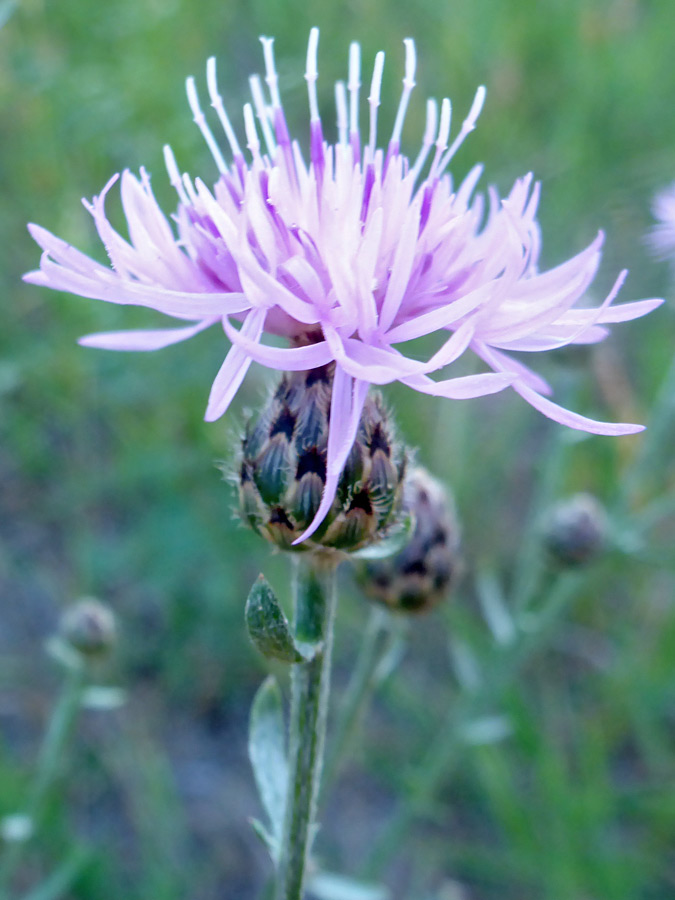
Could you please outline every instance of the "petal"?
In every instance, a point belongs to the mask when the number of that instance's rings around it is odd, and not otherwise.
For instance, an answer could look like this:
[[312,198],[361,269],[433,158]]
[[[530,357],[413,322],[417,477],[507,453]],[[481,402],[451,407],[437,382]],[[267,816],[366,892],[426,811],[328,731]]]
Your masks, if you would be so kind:
[[405,378],[399,379],[405,384],[420,392],[436,396],[440,396],[450,399],[469,399],[498,392],[513,384],[514,377],[506,373],[481,373],[473,375],[457,377],[437,382],[425,377]]
[[304,371],[325,365],[334,359],[331,349],[325,341],[300,347],[284,348],[279,348],[263,345],[246,337],[242,332],[234,329],[227,319],[223,319],[223,327],[227,335],[233,344],[238,346],[254,360],[270,368],[286,371]]
[[644,426],[632,424],[599,422],[568,410],[541,396],[521,382],[516,382],[512,385],[514,390],[522,396],[528,403],[548,417],[562,424],[572,428],[596,434],[615,436],[638,433],[644,430]]
[[[228,353],[212,385],[205,417],[205,421],[214,421],[223,415],[239,387],[252,361],[242,348],[238,346],[233,346]],[[247,317],[242,327],[245,336],[255,341],[259,339],[262,332],[266,310],[253,310]]]
[[252,306],[244,294],[232,292],[195,292],[170,290],[159,285],[148,285],[125,279],[90,259],[91,276],[58,265],[43,254],[40,272],[32,272],[23,277],[25,281],[85,297],[123,305],[136,305],[151,308],[166,314],[193,320],[197,317],[221,316],[247,311]]
[[485,363],[498,372],[506,372],[517,376],[520,381],[539,393],[547,395],[552,393],[552,388],[542,377],[520,362],[500,352],[493,347],[489,347],[476,340],[472,345],[473,350]]
[[92,334],[81,338],[77,341],[81,346],[122,351],[150,351],[160,349],[185,340],[216,323],[218,318],[204,320],[189,328],[149,330],[133,330]]
[[403,224],[401,234],[397,245],[386,291],[379,317],[379,324],[381,332],[386,332],[391,326],[395,319],[408,286],[412,272],[418,245],[418,237],[420,217],[420,203],[416,202],[410,209]]
[[396,343],[413,339],[450,326],[478,308],[491,299],[491,295],[500,288],[498,280],[484,284],[459,299],[452,299],[441,294],[437,296],[437,307],[429,312],[416,316],[405,322],[397,325],[386,334],[386,340],[390,343]]
[[311,536],[323,521],[333,502],[342,470],[354,442],[369,386],[367,382],[353,380],[338,365],[335,371],[332,396],[327,451],[327,466],[326,481],[320,505],[312,522],[303,534],[292,543],[297,544]]

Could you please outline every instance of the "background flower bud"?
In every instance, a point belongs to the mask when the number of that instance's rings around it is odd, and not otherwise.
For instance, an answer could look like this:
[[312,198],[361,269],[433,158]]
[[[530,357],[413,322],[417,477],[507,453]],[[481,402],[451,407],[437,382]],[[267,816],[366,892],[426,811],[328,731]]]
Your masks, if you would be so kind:
[[607,519],[605,510],[595,497],[586,493],[579,493],[554,505],[547,515],[543,529],[542,538],[547,551],[553,560],[563,566],[577,566],[587,564],[600,555],[604,548],[607,534]]
[[404,508],[415,516],[415,527],[410,541],[397,553],[387,558],[362,564],[357,571],[358,580],[368,597],[393,609],[404,612],[416,612],[430,609],[447,595],[458,569],[460,533],[452,501],[445,488],[424,469],[418,467],[408,473],[404,487]]
[[95,598],[85,597],[76,601],[63,612],[59,625],[60,636],[65,642],[84,656],[92,658],[102,656],[109,652],[115,644],[117,633],[115,619],[111,610]]

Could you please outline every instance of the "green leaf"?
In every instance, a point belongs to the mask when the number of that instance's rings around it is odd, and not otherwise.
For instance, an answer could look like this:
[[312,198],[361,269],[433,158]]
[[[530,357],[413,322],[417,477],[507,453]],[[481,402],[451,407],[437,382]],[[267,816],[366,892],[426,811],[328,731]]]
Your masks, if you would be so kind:
[[259,839],[268,851],[273,861],[278,860],[279,850],[279,843],[258,819],[251,817],[249,821],[255,834]]
[[370,561],[384,559],[394,555],[402,550],[411,539],[415,531],[416,521],[413,513],[408,513],[403,521],[390,532],[386,537],[350,554],[351,558]]
[[322,872],[316,874],[309,879],[307,889],[318,900],[389,900],[391,895],[387,888],[380,885],[364,883],[338,875]]
[[261,830],[252,823],[255,830],[265,841],[273,853],[273,846],[278,846],[282,832],[288,777],[288,767],[285,748],[285,732],[283,716],[281,691],[274,677],[270,675],[263,683],[256,694],[252,705],[249,730],[249,755],[260,797],[270,823],[270,834],[265,827]]
[[245,616],[249,636],[256,647],[266,658],[279,660],[289,663],[297,663],[305,661],[307,657],[294,640],[287,620],[271,587],[263,575],[260,575],[251,589],[246,603]]

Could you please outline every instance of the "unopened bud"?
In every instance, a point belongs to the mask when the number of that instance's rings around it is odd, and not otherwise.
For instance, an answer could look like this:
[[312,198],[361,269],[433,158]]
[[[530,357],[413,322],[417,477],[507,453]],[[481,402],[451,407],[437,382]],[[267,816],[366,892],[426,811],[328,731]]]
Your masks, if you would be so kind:
[[249,422],[243,442],[239,478],[240,513],[243,519],[258,533],[284,550],[305,551],[327,548],[351,552],[382,538],[399,519],[406,457],[403,447],[394,437],[392,424],[379,395],[375,394],[366,399],[356,438],[342,472],[334,501],[328,513],[312,537],[298,545],[292,545],[311,523],[319,507],[326,479],[327,447],[334,366],[305,372],[285,373],[274,395],[256,420]]
[[452,501],[444,487],[423,468],[415,468],[407,474],[404,489],[404,509],[414,515],[415,526],[410,540],[400,551],[389,557],[359,565],[357,577],[364,591],[369,598],[401,612],[421,612],[433,607],[447,595],[458,569],[460,533]]
[[84,597],[74,602],[62,615],[59,628],[61,638],[69,645],[85,657],[90,658],[102,657],[110,651],[116,641],[116,627],[114,615],[109,608],[94,598]]
[[544,544],[551,558],[561,565],[573,567],[589,563],[600,555],[605,545],[607,530],[607,517],[604,509],[597,499],[590,494],[579,493],[554,505],[547,516],[543,529],[543,538]]

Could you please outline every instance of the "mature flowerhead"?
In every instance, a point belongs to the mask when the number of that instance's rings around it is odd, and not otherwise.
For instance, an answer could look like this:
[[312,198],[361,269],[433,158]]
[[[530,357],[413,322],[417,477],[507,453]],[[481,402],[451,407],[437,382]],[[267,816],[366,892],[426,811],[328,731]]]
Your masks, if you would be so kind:
[[[548,272],[538,271],[540,240],[536,214],[540,188],[529,175],[517,180],[505,200],[491,187],[486,198],[474,193],[482,168],[475,168],[456,186],[446,168],[478,118],[486,93],[481,87],[457,135],[451,140],[451,101],[428,101],[426,126],[417,157],[410,161],[399,147],[416,67],[414,43],[406,39],[405,77],[394,128],[385,150],[378,148],[378,112],[385,55],[377,53],[370,84],[367,140],[362,140],[360,126],[361,66],[359,45],[350,46],[347,83],[336,84],[337,142],[324,140],[317,93],[317,28],[310,32],[306,73],[310,109],[308,161],[287,130],[270,39],[263,38],[266,89],[257,75],[251,79],[252,103],[244,106],[247,153],[241,148],[218,89],[214,58],[207,61],[207,88],[214,114],[226,137],[226,150],[216,140],[200,104],[194,79],[187,79],[187,94],[194,118],[211,151],[220,175],[212,188],[181,173],[169,147],[165,148],[166,165],[179,199],[174,229],[157,205],[146,172],[121,174],[121,193],[130,241],[115,232],[105,214],[105,199],[117,176],[87,205],[111,260],[110,270],[38,226],[29,227],[43,251],[40,270],[25,276],[31,282],[114,303],[146,306],[182,321],[180,328],[89,335],[81,340],[84,345],[119,350],[154,350],[187,338],[212,325],[220,323],[232,345],[213,383],[205,417],[213,421],[224,413],[253,361],[285,372],[306,371],[334,364],[324,491],[314,518],[298,541],[312,534],[331,508],[342,472],[356,437],[369,385],[400,381],[419,392],[460,400],[511,388],[547,416],[572,427],[606,435],[640,431],[640,426],[599,423],[561,408],[546,397],[552,391],[542,378],[509,355],[511,351],[535,352],[603,339],[607,324],[642,316],[660,303],[655,299],[611,306],[626,273],[621,273],[605,301],[597,308],[574,308],[594,276],[600,259],[601,234],[581,253]],[[431,379],[469,349],[493,371],[469,376]],[[410,358],[400,349],[407,341],[438,332],[444,340],[428,361]],[[262,343],[263,333],[288,338],[288,348]]]

